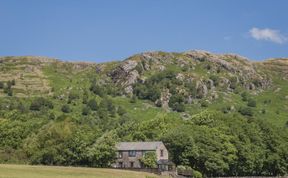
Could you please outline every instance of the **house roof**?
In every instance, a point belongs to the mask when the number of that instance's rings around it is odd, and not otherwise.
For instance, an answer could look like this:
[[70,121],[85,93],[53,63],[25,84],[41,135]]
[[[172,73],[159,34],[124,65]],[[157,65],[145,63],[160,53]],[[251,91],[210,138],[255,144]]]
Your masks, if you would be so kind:
[[130,150],[156,150],[159,146],[163,144],[163,142],[159,141],[155,141],[157,142],[120,142],[116,145],[116,149],[119,150],[125,151]]

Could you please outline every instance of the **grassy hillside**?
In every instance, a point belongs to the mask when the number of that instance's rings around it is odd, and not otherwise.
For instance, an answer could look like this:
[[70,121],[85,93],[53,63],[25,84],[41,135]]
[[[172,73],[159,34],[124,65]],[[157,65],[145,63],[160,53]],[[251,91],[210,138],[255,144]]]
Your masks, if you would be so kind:
[[108,169],[83,168],[69,167],[59,167],[53,166],[55,167],[47,166],[38,166],[16,165],[6,165],[0,164],[0,178],[13,178],[52,178],[50,177],[57,178],[116,178],[114,177],[121,178],[158,178],[159,176],[153,174],[137,172],[129,171],[118,170]]
[[114,144],[119,141],[149,141],[162,140],[169,149],[171,159],[178,165],[188,166],[209,176],[246,175],[283,175],[288,173],[288,136],[288,59],[273,59],[261,62],[252,62],[241,56],[228,54],[218,55],[203,51],[190,51],[182,53],[148,52],[135,55],[123,61],[104,63],[99,64],[82,62],[74,63],[39,57],[0,57],[0,163],[20,163],[75,166],[109,167],[115,158]]

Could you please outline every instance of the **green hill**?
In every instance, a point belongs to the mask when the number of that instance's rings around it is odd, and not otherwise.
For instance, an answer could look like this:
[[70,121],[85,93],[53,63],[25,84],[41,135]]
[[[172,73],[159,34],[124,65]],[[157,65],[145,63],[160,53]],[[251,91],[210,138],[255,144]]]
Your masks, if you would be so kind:
[[288,131],[288,59],[273,59],[260,62],[253,62],[241,56],[229,54],[219,55],[203,51],[189,51],[181,53],[149,52],[134,55],[123,61],[104,63],[67,62],[41,57],[0,57],[0,162],[5,163],[21,163],[55,165],[69,165],[100,167],[107,167],[113,162],[115,141],[125,141],[162,140],[169,149],[172,160],[178,165],[185,165],[199,171],[208,176],[247,175],[284,175],[288,173]]

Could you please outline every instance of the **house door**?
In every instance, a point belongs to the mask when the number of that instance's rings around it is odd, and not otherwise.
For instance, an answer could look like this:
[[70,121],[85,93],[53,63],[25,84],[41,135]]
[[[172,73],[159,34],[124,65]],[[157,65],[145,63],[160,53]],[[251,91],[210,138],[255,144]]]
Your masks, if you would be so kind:
[[134,162],[130,162],[130,167],[133,168],[134,166]]
[[123,162],[118,162],[118,168],[123,168]]

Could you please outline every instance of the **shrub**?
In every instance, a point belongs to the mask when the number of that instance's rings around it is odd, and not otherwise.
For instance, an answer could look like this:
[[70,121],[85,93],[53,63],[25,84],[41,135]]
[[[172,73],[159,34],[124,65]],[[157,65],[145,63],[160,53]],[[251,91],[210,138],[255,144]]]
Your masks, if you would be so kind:
[[239,109],[239,113],[240,113],[245,116],[253,116],[253,110],[249,107],[242,107]]
[[69,113],[73,111],[72,110],[68,104],[66,104],[62,106],[61,111],[65,113]]
[[121,106],[119,106],[117,111],[118,115],[122,116],[128,112]]
[[172,107],[173,110],[179,112],[184,112],[185,110],[185,105],[182,103],[175,103]]
[[12,84],[14,86],[16,83],[15,79],[14,78],[11,82],[11,86]]
[[252,99],[249,99],[247,105],[247,106],[252,107],[256,107],[256,101]]
[[133,95],[130,100],[130,103],[136,103],[137,101],[137,96]]
[[248,93],[247,92],[243,92],[241,95],[243,101],[248,101]]
[[218,86],[219,82],[219,77],[217,75],[213,75],[209,77],[213,82],[214,84],[214,86]]
[[54,120],[56,117],[54,113],[50,113],[49,115],[49,119],[52,120]]
[[8,88],[7,95],[9,96],[13,96],[13,92],[11,88],[9,90]]
[[230,112],[231,111],[231,107],[229,106],[224,106],[221,110],[224,114],[225,112],[225,114]]
[[52,102],[44,98],[40,97],[41,98],[35,98],[37,99],[33,100],[30,106],[30,110],[36,111],[40,111],[43,108],[53,109],[54,107]]
[[88,106],[84,106],[82,110],[82,115],[89,115],[90,113],[90,108]]
[[202,100],[201,103],[201,107],[208,107],[208,103],[209,104],[206,100]]
[[95,99],[92,99],[88,101],[87,105],[91,110],[96,111],[97,111],[98,107],[98,105]]
[[3,89],[4,87],[4,82],[0,81],[0,89]]
[[95,94],[101,97],[103,97],[106,93],[106,91],[104,87],[102,87],[99,85],[95,83],[93,83],[90,88],[90,92],[91,91]]
[[202,178],[203,177],[201,172],[197,171],[198,170],[193,170],[192,173],[193,178]]
[[150,168],[156,168],[157,166],[157,160],[156,153],[154,152],[146,152],[144,156],[145,157],[140,158],[140,160],[139,160],[145,167]]
[[74,92],[70,92],[68,96],[68,103],[70,103],[74,100],[79,99],[79,95],[78,94]]

